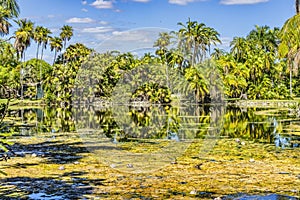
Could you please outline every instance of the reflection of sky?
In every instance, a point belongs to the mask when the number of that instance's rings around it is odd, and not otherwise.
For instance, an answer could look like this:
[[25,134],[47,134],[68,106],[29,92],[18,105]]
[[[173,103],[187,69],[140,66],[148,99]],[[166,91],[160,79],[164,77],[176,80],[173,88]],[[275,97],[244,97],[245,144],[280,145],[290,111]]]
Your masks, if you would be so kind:
[[277,148],[278,147],[279,147],[283,149],[287,147],[291,147],[294,148],[299,147],[299,144],[295,143],[291,143],[291,136],[289,137],[283,135],[277,132],[278,123],[276,119],[274,118],[273,122],[274,130],[273,132],[274,136],[274,142]]

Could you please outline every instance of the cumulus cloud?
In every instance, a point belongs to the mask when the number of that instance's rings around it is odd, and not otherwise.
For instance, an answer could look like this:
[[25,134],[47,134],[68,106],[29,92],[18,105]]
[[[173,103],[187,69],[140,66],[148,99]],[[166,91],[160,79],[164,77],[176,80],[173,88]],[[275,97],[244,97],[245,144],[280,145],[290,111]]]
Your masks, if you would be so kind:
[[84,8],[82,8],[81,11],[84,12],[88,12],[88,10]]
[[87,1],[86,0],[82,0],[82,5],[86,5],[87,3]]
[[113,8],[113,3],[112,1],[104,0],[97,0],[95,1],[91,4],[90,5],[96,8],[101,9],[108,9]]
[[235,5],[250,4],[255,4],[260,3],[267,2],[270,0],[221,0],[220,3],[226,5]]
[[110,32],[114,30],[112,27],[106,27],[101,26],[97,27],[87,28],[82,29],[82,32],[87,33],[105,33]]
[[75,18],[71,18],[65,21],[68,23],[90,23],[94,22],[94,20],[90,18],[81,18],[73,17]]

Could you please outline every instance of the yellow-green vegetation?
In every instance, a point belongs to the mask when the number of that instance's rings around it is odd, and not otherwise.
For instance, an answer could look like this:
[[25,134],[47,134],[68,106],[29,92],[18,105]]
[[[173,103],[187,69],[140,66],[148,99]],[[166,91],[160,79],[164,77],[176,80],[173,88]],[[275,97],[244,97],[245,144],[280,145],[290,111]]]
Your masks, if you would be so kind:
[[[112,168],[101,162],[101,155],[86,151],[85,147],[89,147],[89,143],[85,143],[76,133],[58,133],[54,134],[39,134],[35,137],[26,138],[22,137],[12,140],[19,145],[31,150],[34,146],[37,151],[44,151],[44,155],[27,154],[23,157],[14,157],[6,162],[1,162],[1,170],[5,170],[7,176],[2,175],[1,179],[5,181],[0,184],[0,196],[24,198],[29,195],[28,191],[39,192],[41,186],[34,186],[38,179],[40,185],[47,181],[52,180],[48,188],[52,188],[54,195],[58,190],[65,191],[67,195],[72,191],[77,191],[77,198],[106,199],[139,199],[143,198],[162,199],[210,199],[230,194],[243,193],[256,194],[275,193],[300,197],[299,187],[300,183],[300,152],[299,148],[281,150],[270,144],[256,143],[248,141],[238,142],[234,139],[219,139],[213,149],[206,151],[202,140],[194,141],[182,156],[178,157],[176,161],[157,169],[150,173],[127,173]],[[119,146],[135,152],[142,152],[148,145],[141,145],[136,141]],[[25,190],[21,187],[17,188],[12,180],[31,181],[32,188]],[[155,151],[167,143],[151,143],[151,148]],[[66,160],[71,156],[75,160]],[[81,193],[85,189],[90,191]],[[53,186],[54,181],[58,186]]]

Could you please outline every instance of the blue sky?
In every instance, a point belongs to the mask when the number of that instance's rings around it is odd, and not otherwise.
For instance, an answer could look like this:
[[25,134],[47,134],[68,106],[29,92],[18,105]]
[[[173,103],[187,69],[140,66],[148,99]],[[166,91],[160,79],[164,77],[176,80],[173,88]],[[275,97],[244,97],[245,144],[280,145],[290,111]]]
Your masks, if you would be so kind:
[[[128,49],[135,48],[141,48],[149,46],[152,41],[156,36],[155,31],[178,30],[177,22],[186,22],[189,17],[193,20],[204,23],[208,26],[215,28],[220,34],[223,43],[220,47],[225,49],[228,48],[229,41],[235,36],[245,36],[253,29],[255,25],[267,25],[271,27],[281,27],[285,21],[295,13],[294,4],[294,0],[18,0],[21,10],[20,18],[27,18],[35,22],[35,25],[41,25],[50,28],[55,36],[59,34],[59,28],[66,24],[71,25],[74,29],[74,36],[70,43],[80,42],[89,47],[97,49],[100,45],[103,50],[111,44],[111,48],[117,48],[121,43],[128,46]],[[28,49],[27,58],[34,57],[35,53],[35,45],[34,44]],[[48,51],[48,60],[53,55]],[[148,44],[138,46],[146,40]]]

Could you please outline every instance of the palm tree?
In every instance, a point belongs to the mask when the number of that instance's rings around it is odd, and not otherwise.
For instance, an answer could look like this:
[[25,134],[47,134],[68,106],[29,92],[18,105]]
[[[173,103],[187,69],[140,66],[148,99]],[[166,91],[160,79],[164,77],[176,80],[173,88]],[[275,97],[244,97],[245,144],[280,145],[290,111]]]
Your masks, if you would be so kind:
[[37,44],[37,46],[36,59],[38,59],[38,55],[40,46],[42,42],[43,35],[43,31],[42,28],[44,27],[38,26],[34,29],[33,36],[33,38]]
[[68,25],[64,25],[61,29],[60,37],[63,42],[63,46],[65,50],[66,48],[66,42],[70,40],[73,35],[73,29],[72,27]]
[[4,9],[4,8],[0,6],[0,34],[1,36],[9,34],[9,28],[11,25],[8,20],[9,20],[10,16],[10,12],[9,11]]
[[190,59],[188,60],[192,61],[192,50],[194,42],[194,30],[197,23],[196,21],[190,21],[190,17],[187,23],[186,21],[186,25],[180,22],[178,23],[177,24],[183,27],[178,31],[179,43],[178,45],[180,50],[184,53],[184,55],[189,57]]
[[45,48],[46,50],[49,41],[50,39],[50,34],[52,34],[52,33],[48,28],[42,27],[42,43],[41,58],[40,58],[42,61],[43,57],[43,52]]
[[45,49],[47,44],[48,44],[49,36],[50,33],[51,35],[51,31],[47,28],[41,26],[37,26],[34,31],[33,34],[33,39],[36,41],[37,45],[36,59],[38,59],[39,49],[42,44],[42,49],[41,58],[42,60],[43,49]]
[[288,66],[289,66],[290,78],[290,95],[292,95],[292,71],[296,72],[298,71],[298,67],[300,60],[300,14],[295,15],[286,21],[284,25],[280,31],[280,36],[281,42],[278,48],[279,52],[279,56],[282,58],[287,58]]
[[[31,39],[33,35],[34,25],[30,20],[24,19],[22,19],[15,22],[19,25],[19,27],[15,32],[15,36],[14,48],[16,49],[18,58],[21,60],[24,59],[25,62],[25,50],[29,47],[31,43]],[[20,79],[21,85],[21,97],[23,100],[23,70],[22,68],[21,73]]]
[[25,50],[29,47],[31,43],[31,39],[33,35],[34,25],[35,24],[31,21],[26,19],[22,19],[15,22],[19,25],[19,27],[15,32],[15,41],[14,46],[18,53],[18,57],[22,60],[22,57],[25,61]]
[[182,22],[177,24],[183,27],[178,31],[179,41],[179,49],[183,51],[185,55],[189,57],[189,60],[192,66],[198,62],[202,62],[205,57],[206,57],[208,51],[209,54],[211,45],[214,45],[221,42],[219,38],[219,34],[215,29],[208,27],[203,23],[199,23],[196,21],[190,21],[190,18],[186,24],[185,26]]
[[53,63],[54,65],[57,55],[57,53],[61,51],[63,47],[62,40],[60,37],[52,37],[54,38],[50,38],[50,42],[51,50],[52,52],[54,49],[55,54],[54,55],[54,59]]
[[0,0],[0,35],[4,35],[9,34],[9,28],[11,25],[8,20],[15,17],[18,17],[19,15],[20,10],[16,0]]
[[13,18],[15,17],[16,18],[19,16],[20,10],[19,6],[17,2],[17,0],[0,0],[0,7],[2,7],[4,9],[9,11],[10,13],[10,17]]
[[234,56],[237,61],[242,61],[246,59],[246,54],[249,48],[247,47],[249,46],[248,42],[245,38],[241,37],[234,37],[232,41],[230,43],[231,50],[231,54]]

